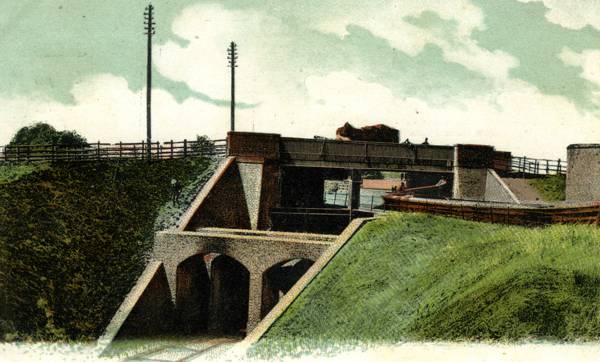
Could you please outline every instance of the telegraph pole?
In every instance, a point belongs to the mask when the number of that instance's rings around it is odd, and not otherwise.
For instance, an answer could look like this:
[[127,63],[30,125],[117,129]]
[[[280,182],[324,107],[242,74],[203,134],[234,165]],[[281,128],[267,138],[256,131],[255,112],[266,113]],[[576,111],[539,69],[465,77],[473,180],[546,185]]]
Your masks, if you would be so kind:
[[144,13],[145,23],[145,29],[147,37],[147,82],[146,107],[147,129],[147,155],[148,161],[151,161],[151,148],[152,144],[151,121],[151,100],[152,78],[152,38],[155,33],[154,8],[152,4],[149,4],[146,8]]
[[228,56],[229,66],[231,69],[231,100],[230,104],[231,110],[230,120],[231,122],[230,131],[235,131],[235,69],[237,66],[237,61],[238,57],[237,50],[237,46],[235,42],[231,42],[228,51]]

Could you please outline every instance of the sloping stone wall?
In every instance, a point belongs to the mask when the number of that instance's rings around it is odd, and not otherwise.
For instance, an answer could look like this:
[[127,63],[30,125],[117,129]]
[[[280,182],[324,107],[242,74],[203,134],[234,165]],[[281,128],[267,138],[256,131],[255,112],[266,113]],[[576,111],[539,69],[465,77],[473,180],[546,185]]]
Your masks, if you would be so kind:
[[502,180],[493,169],[488,169],[487,174],[485,186],[485,195],[484,200],[489,201],[509,203],[520,203],[518,199],[505,183]]

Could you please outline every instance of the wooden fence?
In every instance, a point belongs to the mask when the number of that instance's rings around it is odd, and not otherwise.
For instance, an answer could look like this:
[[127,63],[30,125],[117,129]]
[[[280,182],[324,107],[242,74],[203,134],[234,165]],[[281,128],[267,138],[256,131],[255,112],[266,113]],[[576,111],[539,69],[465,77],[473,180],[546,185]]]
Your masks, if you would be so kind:
[[511,164],[511,171],[514,172],[530,174],[541,175],[562,174],[566,174],[567,168],[567,163],[560,160],[536,159],[524,157],[512,157]]
[[[97,142],[80,148],[71,148],[58,145],[8,145],[0,148],[0,162],[11,162],[15,163],[30,162],[72,162],[117,159],[147,159],[148,144],[144,142],[136,143],[125,143],[121,142],[113,144]],[[155,160],[164,159],[169,159],[207,155],[224,156],[227,151],[226,140],[213,140],[209,142],[202,142],[185,140],[178,142],[170,141],[161,143],[159,142],[151,143],[150,148],[151,158]]]
[[600,205],[592,204],[584,206],[562,207],[511,207],[505,204],[500,205],[459,202],[460,203],[428,200],[402,199],[398,198],[392,199],[386,198],[384,208],[388,210],[410,212],[420,212],[453,217],[466,220],[529,226],[539,226],[557,223],[599,224],[600,220]]

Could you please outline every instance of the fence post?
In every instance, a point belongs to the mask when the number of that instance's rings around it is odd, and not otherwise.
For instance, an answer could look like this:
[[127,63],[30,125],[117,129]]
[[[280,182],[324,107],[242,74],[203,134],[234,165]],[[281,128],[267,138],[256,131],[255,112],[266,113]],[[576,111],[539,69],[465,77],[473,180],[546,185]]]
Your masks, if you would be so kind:
[[157,159],[160,159],[161,150],[161,146],[159,142],[160,141],[155,142],[157,143],[157,147],[156,145],[157,151]]
[[372,212],[373,208],[374,200],[374,195],[372,195],[371,198],[371,205],[370,209]]
[[187,139],[184,139],[184,151],[183,149],[184,158],[188,157],[187,156]]
[[97,156],[97,160],[100,160],[100,141],[98,141],[97,144],[97,151],[96,149]]
[[142,140],[142,158],[141,156],[142,160],[144,157],[143,155],[147,154],[146,153],[144,140]]
[[548,176],[549,172],[549,160],[546,160],[546,173]]
[[561,160],[559,157],[557,165],[557,174],[559,174],[560,176],[561,172]]
[[336,205],[337,193],[337,189],[334,194],[334,201],[333,205]]
[[122,157],[122,141],[120,141],[119,144],[119,159],[123,158]]
[[170,145],[171,148],[170,153],[170,158],[173,159],[173,141],[171,138]]
[[20,147],[21,146],[17,145],[17,161],[20,161]]

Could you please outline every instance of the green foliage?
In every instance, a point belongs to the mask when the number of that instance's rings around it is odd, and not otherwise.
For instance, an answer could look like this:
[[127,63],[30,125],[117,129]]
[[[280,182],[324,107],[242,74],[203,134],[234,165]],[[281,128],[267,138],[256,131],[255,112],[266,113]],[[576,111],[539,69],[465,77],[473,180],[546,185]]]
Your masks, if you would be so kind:
[[0,164],[0,184],[13,182],[33,172],[42,170],[48,168],[48,164]]
[[58,131],[50,125],[45,123],[37,123],[31,126],[26,126],[19,129],[10,142],[9,145],[43,145],[54,144],[66,147],[84,147],[88,144],[85,138],[74,131]]
[[186,186],[212,162],[205,159],[181,159],[152,162],[138,161],[74,164],[58,164],[50,168],[29,174],[12,183],[0,183],[0,291],[0,326],[5,334],[37,339],[94,338],[100,334],[143,269],[151,246],[157,215],[170,196],[170,178],[177,178]]
[[542,178],[532,179],[529,183],[536,188],[542,197],[546,201],[561,201],[565,200],[566,180],[566,175],[551,175]]
[[211,155],[215,152],[215,147],[213,141],[208,138],[209,137],[204,135],[202,136],[198,135],[195,144],[193,144],[192,149],[195,153],[195,154],[204,155]]
[[407,340],[495,340],[512,341],[534,338],[568,341],[600,338],[600,229],[593,226],[570,226],[560,225],[534,229],[478,223],[420,214],[399,214],[395,213],[371,222],[358,232],[275,323],[252,352],[268,356],[284,351],[293,352],[300,347],[306,349],[361,343],[394,343]]

